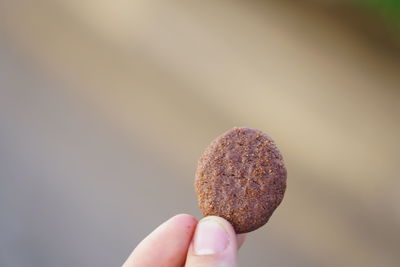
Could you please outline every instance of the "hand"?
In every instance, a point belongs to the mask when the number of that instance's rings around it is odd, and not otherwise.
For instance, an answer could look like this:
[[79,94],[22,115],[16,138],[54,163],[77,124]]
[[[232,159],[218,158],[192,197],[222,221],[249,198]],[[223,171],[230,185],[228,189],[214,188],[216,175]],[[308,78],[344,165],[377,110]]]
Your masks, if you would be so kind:
[[184,266],[189,267],[203,267],[208,266],[223,267],[233,267],[238,265],[237,260],[237,251],[244,241],[246,235],[236,235],[232,227],[229,222],[222,218],[214,216],[205,217],[198,222],[193,216],[182,214],[173,217],[161,225],[145,238],[135,249],[123,265],[123,267],[180,267]]

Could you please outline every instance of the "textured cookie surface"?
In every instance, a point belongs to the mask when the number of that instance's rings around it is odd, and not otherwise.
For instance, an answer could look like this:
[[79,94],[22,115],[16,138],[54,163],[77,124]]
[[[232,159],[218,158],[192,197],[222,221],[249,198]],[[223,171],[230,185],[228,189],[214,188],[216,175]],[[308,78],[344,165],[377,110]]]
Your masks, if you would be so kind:
[[259,130],[247,128],[233,128],[217,138],[208,146],[199,160],[196,173],[195,188],[198,199],[199,206],[204,216],[216,215],[227,219],[233,226],[237,233],[244,233],[252,231],[266,224],[273,212],[282,201],[286,187],[286,172],[281,155],[275,144],[269,136]]

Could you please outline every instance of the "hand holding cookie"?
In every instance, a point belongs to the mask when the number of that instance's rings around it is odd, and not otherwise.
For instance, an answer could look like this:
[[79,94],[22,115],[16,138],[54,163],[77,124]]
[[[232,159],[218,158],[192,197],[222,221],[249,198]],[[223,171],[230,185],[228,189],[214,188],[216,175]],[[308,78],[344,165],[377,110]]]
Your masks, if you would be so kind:
[[194,217],[185,214],[181,214],[173,217],[161,225],[143,240],[135,249],[124,264],[123,267],[180,267],[184,266],[191,267],[221,266],[228,267],[232,267],[237,266],[237,251],[244,241],[244,235],[236,235],[231,224],[222,218],[214,216],[204,218],[198,222]]
[[269,136],[259,130],[247,128],[233,128],[214,140],[207,148],[199,160],[196,173],[195,188],[200,209],[206,217],[198,221],[192,216],[183,214],[175,216],[161,225],[142,241],[136,248],[122,267],[154,267],[163,266],[167,267],[196,266],[219,266],[232,267],[237,266],[237,251],[246,238],[243,234],[257,229],[267,223],[273,212],[282,201],[286,187],[286,171],[281,154],[275,144]]

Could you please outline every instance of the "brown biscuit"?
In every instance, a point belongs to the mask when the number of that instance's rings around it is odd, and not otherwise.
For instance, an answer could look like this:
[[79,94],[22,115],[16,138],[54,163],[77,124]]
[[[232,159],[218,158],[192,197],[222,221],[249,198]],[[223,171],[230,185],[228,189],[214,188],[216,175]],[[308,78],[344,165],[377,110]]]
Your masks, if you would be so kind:
[[233,128],[217,138],[208,146],[199,160],[196,173],[195,188],[198,199],[199,206],[204,216],[216,215],[224,218],[230,222],[237,233],[244,233],[252,231],[266,224],[273,212],[282,201],[286,187],[286,172],[281,154],[272,139],[267,135],[259,130],[247,128]]

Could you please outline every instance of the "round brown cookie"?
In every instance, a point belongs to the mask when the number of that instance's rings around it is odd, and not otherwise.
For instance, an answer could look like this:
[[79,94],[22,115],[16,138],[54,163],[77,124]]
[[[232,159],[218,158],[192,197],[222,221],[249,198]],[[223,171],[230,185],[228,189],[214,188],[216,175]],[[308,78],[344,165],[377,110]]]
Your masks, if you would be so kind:
[[244,233],[252,231],[266,224],[273,212],[282,201],[286,187],[286,171],[281,154],[272,139],[267,135],[259,130],[247,128],[233,128],[217,138],[208,146],[199,160],[196,173],[195,188],[198,199],[199,206],[204,216],[216,215],[224,218],[230,222],[237,233]]

